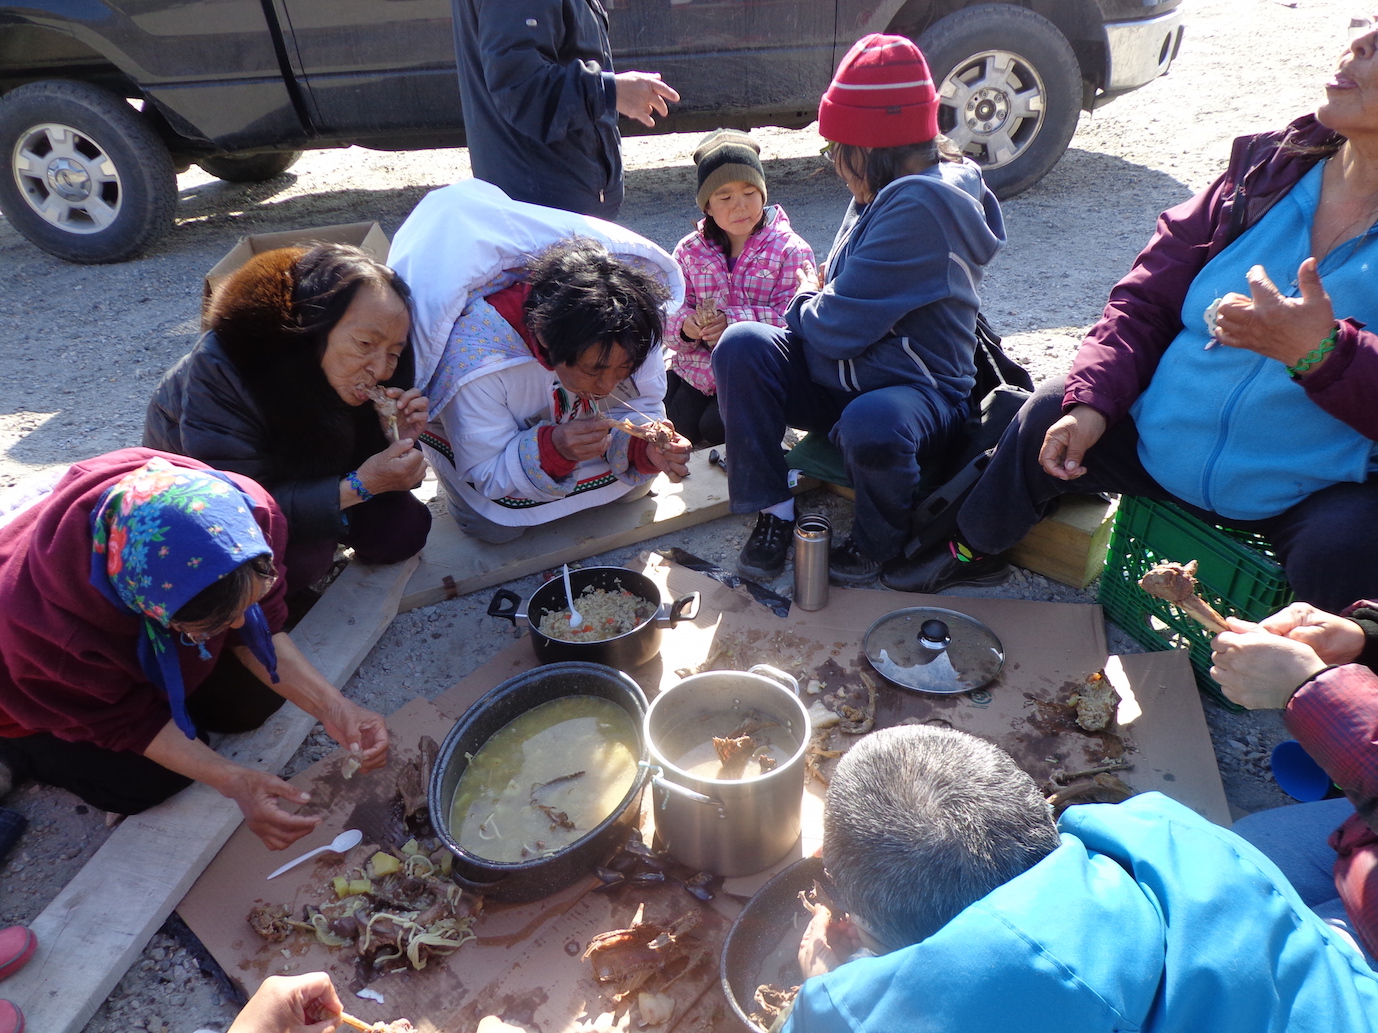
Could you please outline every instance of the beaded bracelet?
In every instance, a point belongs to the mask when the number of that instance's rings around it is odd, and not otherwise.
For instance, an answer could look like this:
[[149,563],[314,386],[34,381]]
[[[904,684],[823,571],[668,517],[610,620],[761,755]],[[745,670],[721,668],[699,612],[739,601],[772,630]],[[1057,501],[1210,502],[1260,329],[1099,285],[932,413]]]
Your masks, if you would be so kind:
[[365,487],[358,475],[358,470],[346,473],[345,478],[358,496],[361,502],[366,502],[374,498],[374,494]]
[[1339,327],[1338,323],[1331,331],[1327,337],[1323,339],[1317,347],[1304,356],[1294,364],[1286,367],[1289,376],[1295,380],[1321,362],[1325,355],[1334,350],[1337,342]]

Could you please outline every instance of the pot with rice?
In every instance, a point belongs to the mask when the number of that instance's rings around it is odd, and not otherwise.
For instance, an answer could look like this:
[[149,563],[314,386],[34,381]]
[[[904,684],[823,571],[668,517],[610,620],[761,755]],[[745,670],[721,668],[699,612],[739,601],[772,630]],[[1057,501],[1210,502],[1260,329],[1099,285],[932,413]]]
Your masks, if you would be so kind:
[[496,591],[488,607],[488,615],[508,620],[516,627],[521,621],[529,625],[533,649],[539,662],[583,661],[604,664],[625,671],[637,670],[659,653],[662,629],[697,617],[700,593],[694,592],[667,603],[663,601],[659,586],[647,576],[618,566],[575,568],[569,571],[576,607],[584,621],[574,629],[569,624],[570,608],[562,579],[556,577],[537,589],[523,606],[519,595],[503,588]]

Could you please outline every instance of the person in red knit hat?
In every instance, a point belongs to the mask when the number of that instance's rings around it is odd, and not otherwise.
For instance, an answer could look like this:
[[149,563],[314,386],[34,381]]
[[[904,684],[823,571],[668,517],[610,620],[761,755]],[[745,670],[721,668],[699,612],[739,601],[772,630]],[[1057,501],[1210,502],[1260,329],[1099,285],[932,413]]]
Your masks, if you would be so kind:
[[830,142],[833,165],[853,196],[819,281],[796,294],[781,328],[753,322],[735,323],[724,332],[712,356],[731,464],[728,472],[732,511],[759,515],[737,563],[746,576],[772,577],[783,569],[792,535],[793,502],[779,445],[787,426],[827,434],[842,453],[848,477],[857,493],[852,531],[833,545],[829,573],[840,582],[859,584],[872,580],[883,562],[899,555],[907,536],[911,501],[923,465],[937,458],[961,430],[973,381],[981,272],[1006,241],[1002,214],[977,165],[964,158],[937,132],[938,101],[927,62],[916,45],[903,37],[872,34],[858,41],[844,58],[819,106],[819,133]]

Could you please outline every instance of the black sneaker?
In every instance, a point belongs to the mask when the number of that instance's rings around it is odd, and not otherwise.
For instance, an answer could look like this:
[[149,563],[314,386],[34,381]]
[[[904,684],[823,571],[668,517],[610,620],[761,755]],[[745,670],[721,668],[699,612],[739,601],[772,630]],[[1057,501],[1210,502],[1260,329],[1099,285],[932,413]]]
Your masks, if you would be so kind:
[[762,511],[750,536],[738,556],[737,569],[743,575],[757,579],[768,579],[777,575],[783,570],[793,535],[794,521],[783,519]]
[[841,542],[831,548],[829,556],[829,575],[833,580],[846,584],[860,585],[869,583],[875,579],[881,567],[881,561],[871,559],[860,552],[852,536],[848,534]]
[[888,588],[898,591],[931,594],[956,586],[978,586],[998,584],[1009,576],[1009,565],[998,556],[976,556],[963,546],[953,542],[946,542],[911,559],[902,556],[882,564],[880,571],[880,581]]

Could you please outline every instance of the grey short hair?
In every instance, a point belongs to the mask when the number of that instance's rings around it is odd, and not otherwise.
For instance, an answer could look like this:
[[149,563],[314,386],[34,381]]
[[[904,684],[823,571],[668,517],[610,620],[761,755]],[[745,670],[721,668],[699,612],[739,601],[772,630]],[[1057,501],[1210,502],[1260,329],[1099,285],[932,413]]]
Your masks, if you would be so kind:
[[867,735],[840,760],[826,797],[823,856],[839,906],[856,915],[890,950],[917,943],[937,931],[971,903],[1033,866],[1059,846],[1060,838],[1049,807],[1033,781],[1002,749],[966,733],[929,726],[898,726]]

